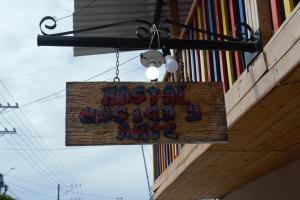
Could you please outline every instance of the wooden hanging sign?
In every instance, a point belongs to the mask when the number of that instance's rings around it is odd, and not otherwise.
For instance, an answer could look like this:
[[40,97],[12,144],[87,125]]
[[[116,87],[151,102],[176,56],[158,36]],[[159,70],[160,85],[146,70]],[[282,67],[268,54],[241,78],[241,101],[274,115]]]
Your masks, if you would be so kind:
[[204,143],[227,142],[227,128],[225,107],[224,100],[223,87],[221,82],[207,83],[169,83],[165,82],[157,83],[125,82],[67,82],[66,117],[66,146],[89,145],[135,144],[172,143]]

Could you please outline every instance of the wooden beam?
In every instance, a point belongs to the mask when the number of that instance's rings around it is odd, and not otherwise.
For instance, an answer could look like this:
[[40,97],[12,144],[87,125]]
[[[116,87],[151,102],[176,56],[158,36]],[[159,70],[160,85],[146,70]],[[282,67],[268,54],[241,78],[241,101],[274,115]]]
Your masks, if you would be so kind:
[[[271,15],[272,17],[270,4],[268,1],[260,0],[255,0],[256,4],[256,6],[252,4],[253,9],[256,9],[257,13],[256,19],[258,22],[259,29],[260,31],[262,46],[263,47],[268,43],[273,34],[272,20]],[[255,31],[257,30],[255,29],[254,29]]]

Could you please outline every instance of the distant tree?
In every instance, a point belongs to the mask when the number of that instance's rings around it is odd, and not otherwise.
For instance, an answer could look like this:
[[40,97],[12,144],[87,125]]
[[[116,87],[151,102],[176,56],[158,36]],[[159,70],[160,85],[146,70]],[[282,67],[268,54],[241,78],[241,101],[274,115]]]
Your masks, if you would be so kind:
[[16,199],[8,195],[0,195],[0,200],[16,200]]

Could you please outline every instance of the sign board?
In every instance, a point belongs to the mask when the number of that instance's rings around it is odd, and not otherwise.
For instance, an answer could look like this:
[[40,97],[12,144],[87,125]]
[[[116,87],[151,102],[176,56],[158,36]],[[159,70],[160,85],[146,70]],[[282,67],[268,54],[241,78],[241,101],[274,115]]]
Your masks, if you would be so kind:
[[66,146],[85,145],[137,144],[172,143],[204,143],[227,142],[227,126],[222,82],[208,83],[169,83],[165,82],[159,83],[123,82],[67,82],[66,117]]

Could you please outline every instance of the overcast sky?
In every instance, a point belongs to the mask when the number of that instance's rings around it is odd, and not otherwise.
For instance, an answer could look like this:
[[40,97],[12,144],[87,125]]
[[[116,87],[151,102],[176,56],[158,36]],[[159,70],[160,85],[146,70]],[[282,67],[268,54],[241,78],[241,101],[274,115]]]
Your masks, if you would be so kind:
[[[124,200],[136,200],[149,199],[145,171],[140,146],[109,146],[87,147],[64,147],[65,125],[65,92],[61,92],[49,98],[29,105],[15,111],[3,112],[0,116],[0,131],[6,127],[10,130],[15,127],[18,135],[7,135],[0,138],[0,173],[6,173],[12,167],[16,168],[8,173],[4,178],[9,187],[9,193],[23,200],[37,200],[56,199],[57,184],[62,184],[61,199],[72,199],[79,198],[87,200],[100,199],[115,199],[122,196]],[[12,105],[16,101],[20,106],[25,105],[38,99],[65,89],[65,82],[70,81],[83,81],[114,66],[115,62],[115,54],[78,57],[73,57],[73,49],[60,47],[37,47],[36,38],[39,33],[39,22],[45,16],[50,15],[59,18],[71,14],[73,10],[73,0],[1,0],[0,13],[0,77],[3,84],[0,84],[0,103],[4,104],[9,101]],[[120,77],[122,81],[146,81],[144,70],[138,58],[120,67]],[[153,181],[152,164],[152,151],[151,146],[147,146],[145,151],[151,185]],[[58,31],[72,29],[72,18],[68,18],[58,23]],[[139,52],[120,53],[120,63],[139,55]],[[113,79],[115,73],[112,71],[96,78],[92,81],[108,81]],[[72,189],[70,184],[82,184]],[[72,192],[63,193],[71,189]]]

